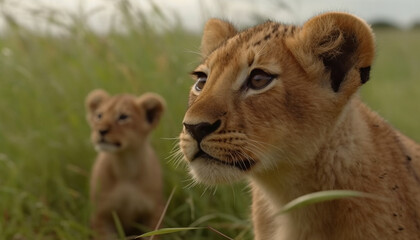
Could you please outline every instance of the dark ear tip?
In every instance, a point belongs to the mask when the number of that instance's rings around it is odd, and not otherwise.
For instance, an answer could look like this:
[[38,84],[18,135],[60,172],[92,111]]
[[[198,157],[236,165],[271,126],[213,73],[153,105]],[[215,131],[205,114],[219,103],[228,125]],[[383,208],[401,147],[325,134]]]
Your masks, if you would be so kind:
[[146,112],[146,119],[149,124],[152,124],[154,121],[155,116],[155,112],[154,109],[147,109]]
[[371,66],[367,66],[369,67],[364,67],[359,69],[361,81],[362,84],[366,83],[369,80],[370,76],[370,72]]
[[166,102],[163,97],[157,94],[153,93],[145,93],[137,99],[137,103],[140,107],[144,109],[146,121],[153,126],[155,126],[159,121],[166,107]]
[[147,109],[146,110],[146,119],[149,124],[153,124],[157,123],[158,120],[159,122],[160,117],[163,113],[164,109],[163,110],[163,105],[158,105],[153,108]]

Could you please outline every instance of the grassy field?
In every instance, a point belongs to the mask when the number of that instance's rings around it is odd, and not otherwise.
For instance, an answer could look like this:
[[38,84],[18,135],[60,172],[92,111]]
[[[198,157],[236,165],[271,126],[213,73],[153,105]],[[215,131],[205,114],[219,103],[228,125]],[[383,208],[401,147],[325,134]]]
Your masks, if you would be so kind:
[[[152,140],[165,169],[165,189],[166,197],[176,187],[175,194],[164,220],[165,227],[211,226],[235,239],[251,239],[251,224],[249,220],[249,196],[247,187],[243,184],[232,186],[222,186],[217,189],[207,189],[201,186],[186,187],[191,183],[183,165],[177,166],[167,159],[176,141],[166,139],[177,137],[181,127],[181,121],[186,108],[187,94],[192,81],[188,75],[200,58],[196,53],[199,45],[199,36],[187,32],[179,27],[156,31],[152,24],[131,19],[126,19],[130,24],[125,34],[118,34],[115,30],[105,35],[94,34],[80,21],[63,28],[68,34],[61,36],[36,33],[10,22],[8,30],[0,36],[0,239],[24,240],[29,239],[88,239],[90,233],[87,226],[91,207],[88,202],[88,180],[95,153],[89,141],[89,129],[86,122],[83,102],[87,93],[96,88],[102,88],[112,93],[128,92],[135,94],[151,91],[159,93],[167,100],[168,109],[158,129],[154,132]],[[400,130],[420,142],[420,31],[380,30],[376,31],[378,51],[370,82],[363,87],[362,94],[367,103]],[[225,239],[211,231],[205,229],[169,235],[161,239]]]

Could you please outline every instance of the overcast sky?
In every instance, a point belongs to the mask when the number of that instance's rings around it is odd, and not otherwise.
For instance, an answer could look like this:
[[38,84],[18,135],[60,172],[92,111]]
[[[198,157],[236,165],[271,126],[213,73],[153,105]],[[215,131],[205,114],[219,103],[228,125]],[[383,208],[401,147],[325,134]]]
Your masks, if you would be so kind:
[[[320,0],[259,0],[255,1],[237,0],[224,1],[220,0],[205,0],[201,1],[195,0],[155,0],[156,3],[167,8],[176,9],[184,20],[186,25],[191,28],[195,28],[203,17],[217,16],[226,18],[234,22],[241,23],[246,23],[250,18],[250,14],[254,13],[267,18],[275,20],[296,23],[302,23],[310,17],[325,11],[343,11],[355,14],[369,21],[381,19],[389,20],[398,25],[406,26],[416,21],[420,21],[420,0]],[[200,4],[210,11],[203,14],[200,10]],[[282,2],[287,8],[281,9]]]
[[[251,24],[256,15],[263,18],[289,23],[295,23],[300,24],[312,16],[327,11],[343,11],[355,14],[368,21],[379,20],[388,20],[401,27],[407,27],[416,22],[420,22],[420,0],[300,0],[259,0],[255,1],[249,0],[152,0],[162,10],[170,15],[176,13],[182,21],[183,25],[189,29],[199,31],[206,20],[210,17],[221,17],[241,26]],[[86,12],[96,8],[102,9],[89,17],[89,22],[91,26],[100,31],[108,28],[107,24],[110,20],[110,16],[115,12],[113,9],[117,0],[9,0],[5,0],[6,4],[0,5],[0,7],[10,12],[20,21],[28,25],[38,24],[26,13],[22,10],[27,5],[31,5],[32,8],[50,6],[56,9],[72,11],[78,11],[82,9]],[[147,0],[130,0],[136,7],[140,7],[146,11],[151,8]]]

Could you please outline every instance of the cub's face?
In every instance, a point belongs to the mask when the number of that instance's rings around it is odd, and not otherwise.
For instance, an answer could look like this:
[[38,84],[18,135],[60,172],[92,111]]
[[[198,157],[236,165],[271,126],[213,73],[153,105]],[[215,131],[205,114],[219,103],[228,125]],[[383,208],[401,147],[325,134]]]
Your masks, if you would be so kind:
[[[368,70],[373,57],[373,41],[359,39],[359,34],[372,38],[370,30],[364,22],[348,14],[336,14],[331,16],[325,15],[310,21],[302,27],[288,26],[270,22],[249,29],[239,33],[228,23],[214,19],[210,20],[205,27],[201,48],[204,60],[192,73],[196,81],[190,92],[189,107],[182,122],[184,126],[180,136],[180,147],[185,159],[189,164],[191,173],[197,181],[212,184],[232,182],[244,177],[271,171],[286,171],[290,166],[303,164],[302,159],[310,159],[334,125],[348,101],[360,85],[367,80]],[[359,24],[363,29],[352,29],[351,24]],[[370,51],[361,56],[362,50]]]
[[92,130],[91,135],[91,140],[97,151],[110,152],[117,153],[123,151],[139,148],[147,138],[151,130],[155,127],[159,120],[164,107],[164,103],[162,98],[154,94],[146,94],[138,98],[130,95],[125,95],[109,96],[104,90],[94,90],[88,96],[86,100],[87,118]]

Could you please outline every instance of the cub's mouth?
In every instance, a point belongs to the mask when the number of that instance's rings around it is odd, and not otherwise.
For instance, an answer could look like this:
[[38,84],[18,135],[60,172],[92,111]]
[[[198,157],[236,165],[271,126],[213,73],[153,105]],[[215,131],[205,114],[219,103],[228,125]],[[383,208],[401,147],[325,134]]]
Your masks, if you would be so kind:
[[237,160],[233,162],[228,162],[215,158],[207,153],[200,149],[194,156],[192,161],[194,161],[200,158],[204,159],[206,161],[212,161],[217,163],[220,164],[228,166],[235,167],[242,171],[247,171],[253,167],[256,163],[255,160],[251,159],[245,159]]
[[110,152],[114,152],[119,149],[120,149],[122,145],[121,144],[120,142],[111,142],[104,140],[106,139],[102,139],[95,144],[95,149],[98,151]]
[[111,145],[115,146],[116,147],[121,147],[121,143],[117,141],[115,142],[111,142],[104,140],[106,139],[101,139],[98,143],[98,144]]

